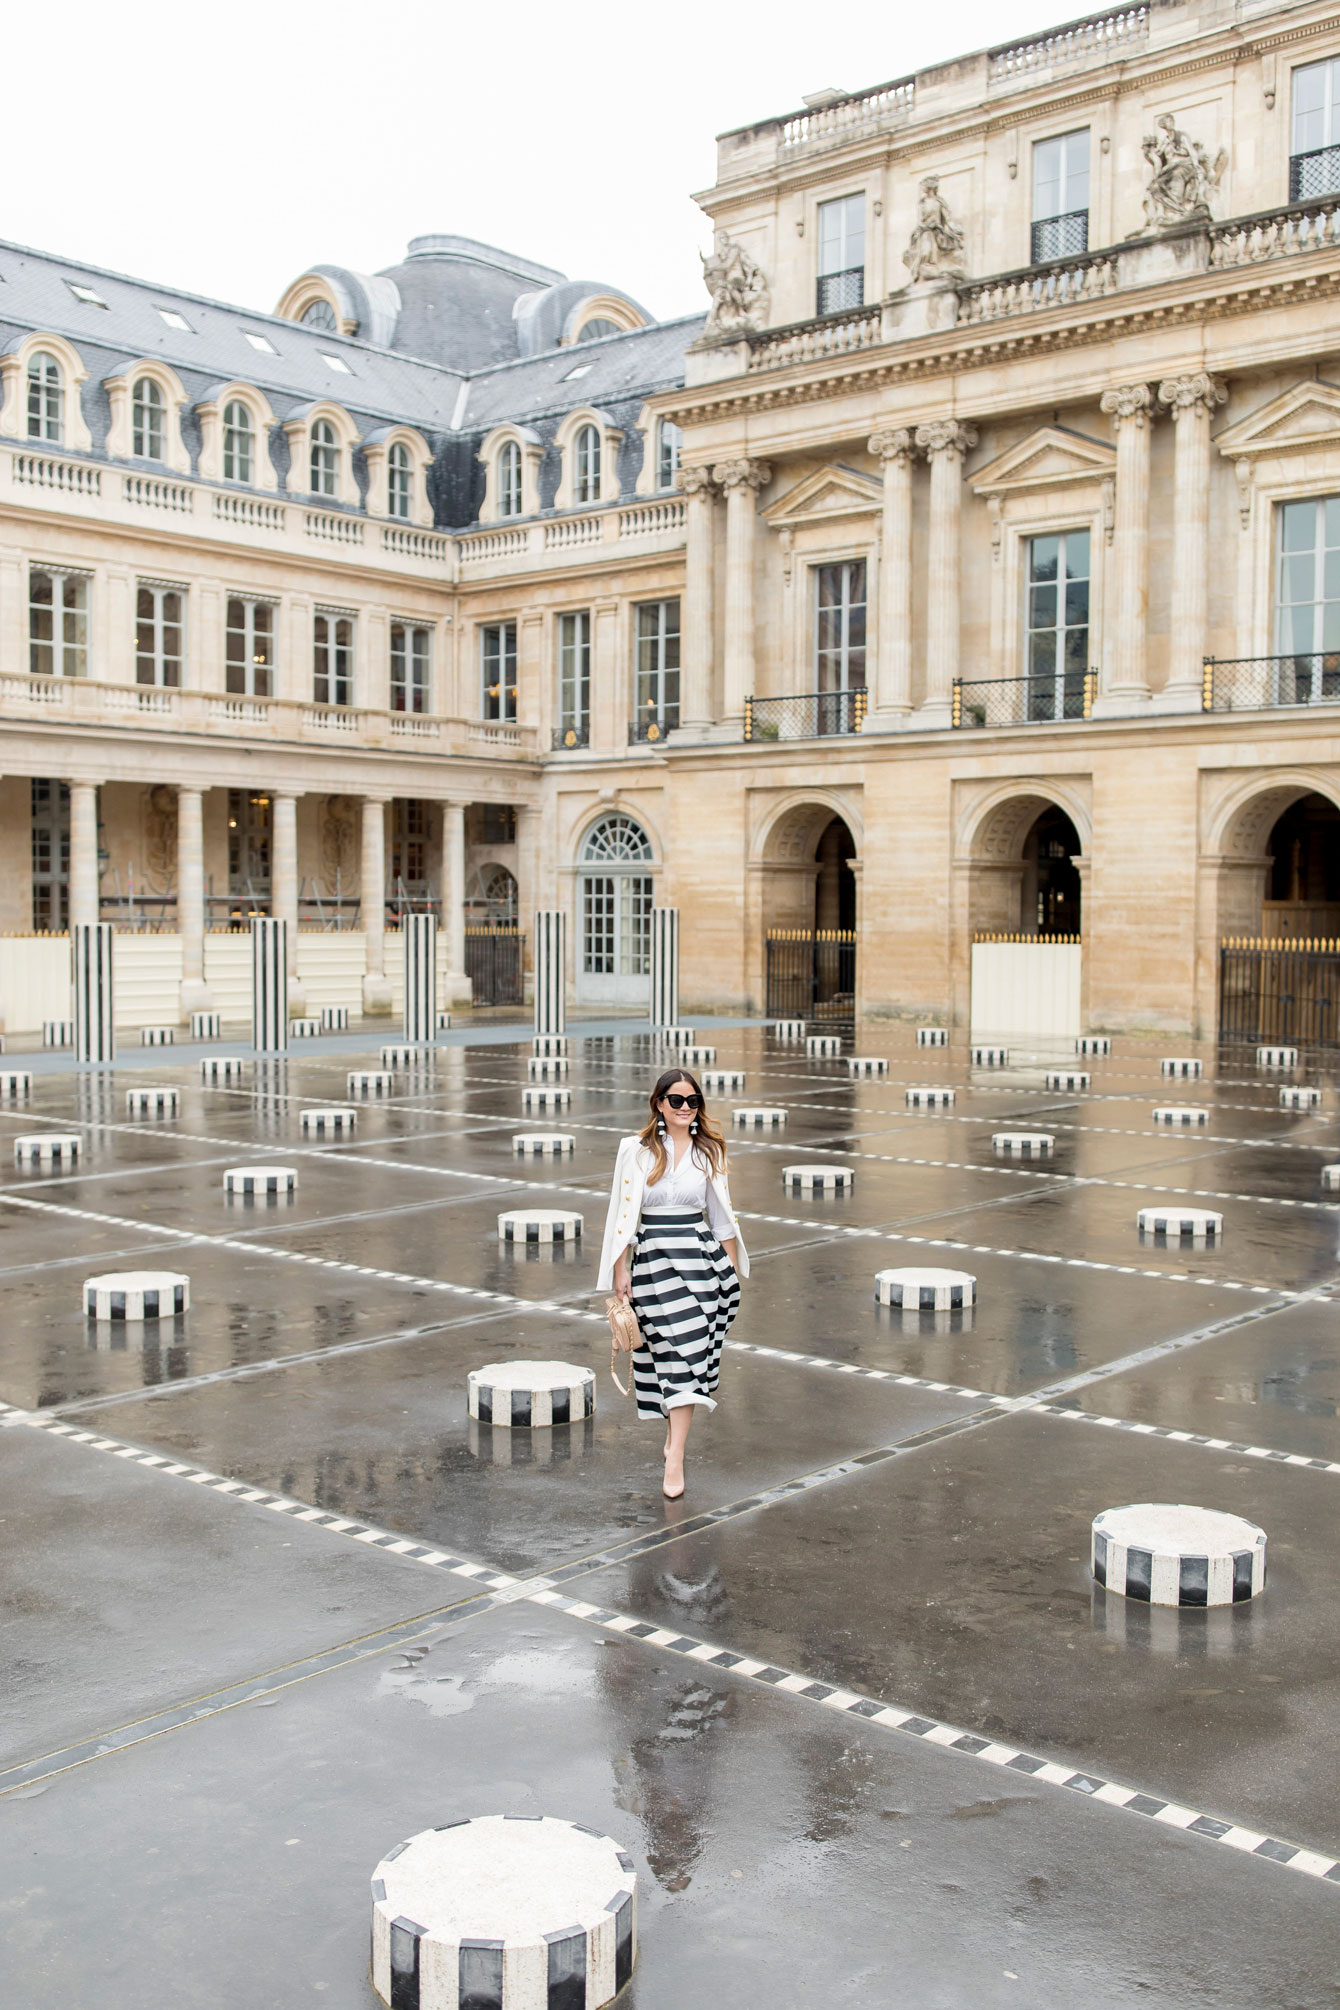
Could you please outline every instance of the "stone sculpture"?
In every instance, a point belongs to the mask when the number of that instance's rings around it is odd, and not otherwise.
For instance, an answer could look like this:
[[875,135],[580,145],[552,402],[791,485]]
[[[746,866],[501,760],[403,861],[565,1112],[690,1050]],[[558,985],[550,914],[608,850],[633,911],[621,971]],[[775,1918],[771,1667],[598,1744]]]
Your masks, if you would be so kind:
[[712,252],[702,259],[704,283],[711,297],[707,333],[732,337],[760,330],[766,322],[770,298],[770,289],[762,269],[744,247],[732,240],[724,229],[717,229]]
[[1150,167],[1150,179],[1144,201],[1147,228],[1161,230],[1210,221],[1209,201],[1216,191],[1229,157],[1222,147],[1212,162],[1206,148],[1177,127],[1172,114],[1162,114],[1155,120],[1155,132],[1144,137],[1141,148]]
[[965,242],[963,232],[952,222],[945,199],[939,194],[939,176],[931,175],[922,179],[919,186],[917,223],[903,257],[913,283],[924,281],[957,282],[965,276]]

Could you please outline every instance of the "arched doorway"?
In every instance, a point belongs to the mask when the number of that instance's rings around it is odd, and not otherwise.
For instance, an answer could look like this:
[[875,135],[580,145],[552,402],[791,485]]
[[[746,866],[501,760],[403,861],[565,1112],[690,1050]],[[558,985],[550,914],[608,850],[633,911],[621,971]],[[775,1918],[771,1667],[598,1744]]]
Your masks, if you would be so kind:
[[831,806],[811,801],[794,805],[770,829],[763,851],[764,995],[767,1017],[797,1019],[839,1026],[854,1023],[857,992],[859,848],[853,825]]
[[653,849],[648,834],[635,819],[622,812],[611,812],[601,817],[588,831],[579,849],[576,977],[578,999],[590,1003],[642,1005],[648,1001],[651,917],[654,896]]
[[1340,809],[1329,794],[1308,786],[1309,777],[1277,778],[1236,800],[1207,833],[1205,865],[1218,881],[1211,911],[1218,923],[1213,937],[1203,942],[1198,967],[1198,1017],[1216,1025],[1220,1040],[1325,1046],[1340,1045]]
[[960,921],[955,933],[955,1011],[961,1012],[966,979],[968,1014],[973,1039],[1063,1041],[1084,1028],[1083,916],[1087,804],[1073,791],[1044,794],[1028,788],[972,804],[960,827],[958,873]]
[[1262,936],[1332,938],[1340,936],[1340,808],[1316,792],[1301,796],[1276,819],[1265,848],[1269,859],[1262,907]]
[[1082,890],[1079,870],[1074,861],[1080,854],[1080,841],[1071,818],[1061,809],[1053,805],[1040,814],[1024,840],[1019,932],[1049,939],[1080,936],[1081,927]]

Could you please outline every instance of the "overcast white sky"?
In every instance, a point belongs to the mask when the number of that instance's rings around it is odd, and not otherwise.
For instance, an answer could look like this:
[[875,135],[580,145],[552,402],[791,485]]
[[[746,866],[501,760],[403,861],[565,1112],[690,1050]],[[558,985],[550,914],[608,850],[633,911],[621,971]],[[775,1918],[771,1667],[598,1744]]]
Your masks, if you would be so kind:
[[[14,68],[5,102],[5,237],[267,311],[290,280],[319,260],[373,272],[398,260],[410,236],[436,230],[478,237],[581,277],[619,284],[661,318],[704,306],[697,257],[710,232],[689,194],[714,182],[716,132],[798,107],[804,95],[829,85],[855,90],[1074,16],[1059,0],[964,0],[954,7],[891,8],[886,1],[684,0],[664,9],[594,0],[445,0],[231,0],[217,7],[175,0],[76,1],[57,17],[25,14],[46,53]],[[52,88],[24,88],[16,79],[42,73]]]

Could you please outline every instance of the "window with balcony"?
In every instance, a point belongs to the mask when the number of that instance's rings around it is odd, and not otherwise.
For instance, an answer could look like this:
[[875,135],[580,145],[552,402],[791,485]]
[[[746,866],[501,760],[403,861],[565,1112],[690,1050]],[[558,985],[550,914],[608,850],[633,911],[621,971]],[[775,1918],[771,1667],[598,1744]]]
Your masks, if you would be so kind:
[[161,388],[152,378],[143,377],[136,380],[132,394],[132,454],[136,458],[162,462],[165,457],[165,402]]
[[431,629],[427,626],[393,622],[390,631],[390,708],[396,712],[422,714],[430,712],[431,662]]
[[60,445],[64,436],[64,386],[61,366],[50,352],[38,350],[30,356],[27,368],[27,433],[29,438]]
[[1090,579],[1090,535],[1086,529],[1029,538],[1027,545],[1026,624],[1025,642],[1026,716],[1032,722],[1084,717],[1089,650]]
[[86,575],[36,567],[29,574],[29,668],[32,675],[78,677],[87,675],[88,643],[88,579]]
[[865,196],[863,192],[818,205],[818,268],[816,314],[824,316],[861,307],[864,302],[865,231]]
[[333,424],[326,420],[318,420],[312,425],[310,441],[310,489],[313,494],[334,499],[338,493],[339,459],[339,445]]
[[1340,495],[1286,502],[1279,508],[1276,618],[1279,686],[1273,701],[1280,703],[1332,702],[1340,698]]
[[657,427],[656,487],[660,490],[671,490],[675,489],[682,448],[682,429],[676,424],[668,420],[660,420]]
[[515,441],[504,442],[497,458],[497,513],[500,518],[520,517],[523,509],[522,464],[520,447]]
[[1289,200],[1295,203],[1340,193],[1340,57],[1297,67],[1293,72],[1292,123]]
[[590,719],[591,629],[589,610],[560,615],[558,625],[558,722],[554,736],[555,747],[586,747],[589,743]]
[[136,680],[139,685],[178,688],[182,678],[184,631],[184,594],[178,587],[141,583],[137,589],[136,630]]
[[593,424],[581,427],[574,444],[573,499],[576,505],[596,503],[600,500],[601,486],[601,438],[598,430]]
[[636,664],[635,675],[635,710],[630,736],[635,740],[656,741],[679,726],[680,700],[680,601],[677,597],[638,605],[635,609]]
[[246,484],[253,483],[255,464],[255,431],[249,407],[240,400],[231,400],[225,405],[223,417],[223,476],[225,480]]
[[335,707],[349,707],[353,701],[354,649],[354,623],[352,617],[331,612],[317,612],[314,618],[313,699],[316,704]]
[[480,630],[481,672],[481,716],[485,721],[514,722],[517,716],[517,627],[515,621],[483,625]]
[[225,643],[226,690],[229,694],[261,698],[272,697],[274,658],[274,607],[270,602],[231,596],[227,601]]
[[1031,239],[1031,264],[1085,254],[1088,248],[1090,155],[1090,130],[1081,129],[1036,142],[1033,148],[1033,217]]
[[863,709],[866,678],[867,606],[866,561],[849,560],[813,568],[813,634],[814,690],[817,695],[815,727],[819,734],[855,731]]

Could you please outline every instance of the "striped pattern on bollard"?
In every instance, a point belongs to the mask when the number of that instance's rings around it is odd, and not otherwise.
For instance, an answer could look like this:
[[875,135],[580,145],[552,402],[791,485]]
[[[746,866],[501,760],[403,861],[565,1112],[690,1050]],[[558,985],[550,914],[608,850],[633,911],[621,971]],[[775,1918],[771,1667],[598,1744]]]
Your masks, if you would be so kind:
[[595,1377],[591,1370],[556,1361],[516,1361],[489,1365],[470,1372],[467,1378],[468,1413],[478,1421],[504,1427],[539,1428],[581,1420],[595,1413]]
[[500,1213],[497,1218],[498,1240],[505,1242],[522,1242],[530,1244],[549,1244],[580,1240],[583,1228],[583,1218],[579,1213],[539,1210],[514,1210]]
[[849,1075],[853,1078],[885,1077],[889,1072],[889,1062],[887,1058],[873,1057],[850,1056],[845,1060]]
[[916,1086],[905,1089],[905,1107],[942,1108],[952,1107],[956,1100],[956,1092],[952,1087],[940,1086]]
[[1256,1048],[1256,1062],[1258,1067],[1265,1069],[1291,1069],[1297,1066],[1299,1061],[1299,1049],[1293,1046],[1271,1046],[1267,1045]]
[[973,1045],[970,1050],[970,1057],[973,1065],[986,1068],[1001,1067],[1008,1065],[1009,1052],[1007,1048],[987,1045]]
[[791,1194],[843,1192],[851,1191],[854,1184],[854,1170],[847,1167],[791,1165],[783,1168],[781,1178],[784,1189]]
[[14,1141],[15,1163],[19,1165],[66,1165],[77,1161],[82,1152],[82,1140],[79,1134],[48,1133],[19,1136]]
[[175,1044],[176,1032],[172,1026],[155,1026],[140,1028],[140,1043],[142,1047],[155,1047]]
[[281,1053],[287,1050],[288,1032],[287,922],[281,918],[253,916],[251,923],[252,969],[252,1024],[253,1046],[258,1052]]
[[1112,1049],[1111,1036],[1089,1035],[1078,1036],[1075,1042],[1075,1052],[1081,1056],[1110,1057]]
[[225,1170],[223,1178],[225,1194],[244,1198],[292,1195],[297,1190],[298,1176],[295,1168],[284,1166],[252,1166]]
[[352,1133],[357,1126],[358,1112],[354,1106],[310,1107],[300,1111],[300,1128],[303,1133],[320,1136]]
[[58,1049],[72,1045],[74,1038],[74,1022],[69,1020],[44,1020],[42,1027],[42,1044],[45,1049]]
[[31,1092],[32,1076],[30,1071],[20,1070],[0,1070],[0,1101],[20,1101],[28,1099]]
[[175,1316],[190,1308],[190,1282],[187,1275],[144,1271],[107,1274],[86,1279],[84,1286],[84,1305],[86,1316],[100,1321],[153,1319]]
[[76,1062],[88,1065],[109,1064],[115,1053],[114,1019],[113,930],[108,923],[73,924],[70,931],[73,971],[75,1024],[74,1043]]
[[922,1027],[917,1029],[916,1040],[917,1047],[943,1047],[948,1045],[948,1029],[941,1027]]
[[525,1132],[512,1135],[512,1149],[515,1156],[559,1157],[571,1155],[575,1149],[575,1135],[556,1132]]
[[717,1058],[717,1048],[712,1045],[695,1044],[681,1047],[677,1051],[677,1058],[687,1067],[695,1069],[715,1062]]
[[451,1030],[452,1020],[452,1013],[448,1010],[439,1009],[436,1014],[436,1029],[439,1033]]
[[345,1006],[327,1006],[320,1009],[320,1027],[323,1032],[347,1030],[349,1025],[349,1008]]
[[245,1058],[236,1056],[224,1057],[204,1057],[199,1064],[200,1078],[203,1084],[210,1085],[240,1083],[246,1079],[248,1064]]
[[563,1056],[548,1057],[542,1056],[532,1056],[527,1060],[527,1077],[532,1082],[554,1081],[566,1079],[569,1072],[569,1061]]
[[308,1039],[318,1037],[321,1030],[320,1020],[312,1016],[290,1017],[289,1030],[290,1039]]
[[1145,1503],[1103,1511],[1093,1519],[1091,1534],[1091,1571],[1097,1583],[1108,1591],[1138,1601],[1167,1606],[1205,1607],[1247,1602],[1265,1590],[1267,1537],[1263,1529],[1234,1514],[1182,1504]]
[[1279,1107],[1288,1110],[1314,1110],[1320,1108],[1322,1103],[1322,1092],[1319,1088],[1286,1086],[1279,1089]]
[[522,1092],[522,1108],[524,1114],[571,1108],[571,1090],[560,1085],[525,1087]]
[[1139,1234],[1169,1241],[1215,1244],[1223,1240],[1223,1215],[1217,1212],[1169,1205],[1158,1205],[1139,1209],[1137,1223]]
[[1340,1190],[1340,1164],[1324,1166],[1321,1170],[1321,1184],[1324,1190],[1331,1191]]
[[1028,1158],[1048,1156],[1055,1150],[1055,1138],[1053,1134],[1034,1131],[995,1132],[992,1136],[992,1148],[996,1154]]
[[1153,1109],[1152,1118],[1155,1123],[1167,1127],[1191,1128],[1208,1126],[1209,1114],[1207,1109],[1191,1106],[1160,1106]]
[[411,1069],[431,1067],[436,1057],[435,1049],[430,1046],[414,1046],[402,1044],[387,1044],[379,1049],[379,1059],[383,1069]]
[[841,1036],[821,1034],[807,1036],[805,1040],[806,1055],[813,1058],[835,1058],[841,1055]]
[[392,1095],[395,1090],[395,1074],[386,1070],[351,1070],[347,1075],[347,1094],[368,1097],[383,1097]]
[[534,929],[534,1032],[539,1033],[564,1033],[566,1024],[566,915],[563,910],[536,910]]
[[218,1039],[221,1035],[221,1013],[216,1010],[198,1010],[190,1013],[190,1032],[193,1040]]
[[1087,1071],[1057,1070],[1046,1071],[1044,1081],[1046,1089],[1072,1092],[1089,1090],[1091,1077]]
[[898,1268],[878,1271],[875,1281],[877,1302],[902,1309],[942,1311],[967,1309],[975,1305],[976,1279],[972,1274],[941,1268]]
[[786,1124],[787,1112],[784,1108],[755,1106],[740,1106],[732,1110],[732,1122],[736,1127],[757,1129],[780,1128]]
[[410,913],[403,920],[404,994],[403,1030],[407,1043],[425,1043],[431,1041],[436,1034],[437,990],[437,917],[431,913]]
[[649,1019],[653,1027],[671,1026],[678,1020],[680,965],[680,910],[670,907],[653,907],[651,917]]
[[1203,1077],[1204,1069],[1202,1060],[1195,1057],[1163,1057],[1160,1062],[1160,1074],[1165,1077],[1196,1079]]
[[696,1029],[686,1026],[668,1024],[654,1030],[654,1036],[663,1043],[679,1048],[691,1046],[696,1042]]
[[806,1022],[802,1019],[777,1020],[770,1023],[769,1029],[775,1038],[785,1041],[800,1041],[806,1037]]
[[705,1071],[700,1078],[705,1093],[719,1093],[740,1092],[745,1089],[747,1077],[745,1070],[718,1070]]
[[532,1054],[536,1057],[567,1057],[570,1052],[570,1041],[567,1035],[538,1034],[533,1037],[531,1045]]
[[180,1093],[176,1087],[151,1085],[132,1088],[126,1092],[126,1110],[129,1117],[174,1117],[178,1115],[180,1104]]

